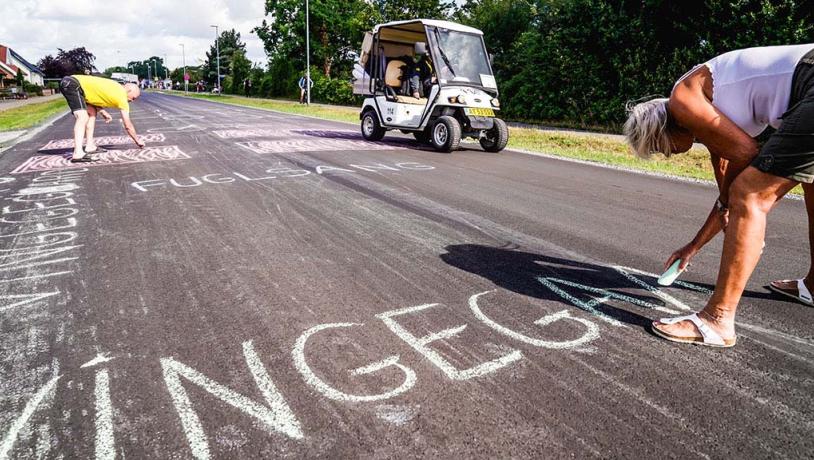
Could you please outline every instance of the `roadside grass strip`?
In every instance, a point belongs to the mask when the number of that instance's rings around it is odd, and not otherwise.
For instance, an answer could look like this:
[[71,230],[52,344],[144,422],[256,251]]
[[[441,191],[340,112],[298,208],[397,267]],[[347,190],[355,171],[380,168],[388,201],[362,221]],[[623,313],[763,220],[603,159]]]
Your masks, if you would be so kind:
[[62,111],[67,110],[67,105],[64,99],[60,99],[44,102],[31,104],[2,111],[0,111],[0,131],[6,131],[24,129],[33,127]]
[[[694,147],[688,152],[667,158],[659,153],[648,160],[640,159],[630,152],[625,142],[617,137],[608,135],[576,132],[550,131],[528,128],[512,128],[510,132],[509,148],[608,165],[646,172],[705,181],[715,181],[707,149],[700,147]],[[184,94],[173,90],[172,94],[249,107],[269,109],[281,112],[355,124],[359,124],[359,108],[318,104],[308,106],[292,101],[275,100],[224,95],[196,94]],[[790,193],[802,196],[802,188],[798,186]]]

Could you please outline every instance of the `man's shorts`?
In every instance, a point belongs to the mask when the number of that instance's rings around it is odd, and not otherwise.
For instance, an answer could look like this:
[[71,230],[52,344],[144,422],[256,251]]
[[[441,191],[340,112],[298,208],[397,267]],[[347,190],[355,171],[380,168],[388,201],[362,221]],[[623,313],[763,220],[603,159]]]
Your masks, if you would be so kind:
[[756,158],[752,161],[752,166],[766,173],[804,183],[814,183],[814,49],[801,59],[797,66],[793,77],[791,97],[788,110],[782,117],[782,125],[767,141]]
[[66,100],[72,113],[78,110],[87,110],[87,105],[84,92],[79,82],[76,78],[69,76],[62,78],[60,85],[60,90]]

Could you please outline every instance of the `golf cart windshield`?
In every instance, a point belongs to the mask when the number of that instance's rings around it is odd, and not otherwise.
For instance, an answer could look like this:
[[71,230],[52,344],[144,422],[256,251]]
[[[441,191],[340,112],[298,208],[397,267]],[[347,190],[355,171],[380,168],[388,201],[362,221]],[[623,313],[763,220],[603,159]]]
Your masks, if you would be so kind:
[[459,84],[476,86],[496,90],[495,80],[492,74],[483,40],[480,35],[434,27],[428,29],[428,37],[433,44],[434,58],[438,73],[438,78],[441,85],[454,85]]

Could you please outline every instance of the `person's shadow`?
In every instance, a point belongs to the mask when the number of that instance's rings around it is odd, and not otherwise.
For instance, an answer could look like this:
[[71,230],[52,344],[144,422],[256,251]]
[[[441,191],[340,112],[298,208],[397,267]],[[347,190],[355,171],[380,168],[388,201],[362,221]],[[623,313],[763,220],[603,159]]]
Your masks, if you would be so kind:
[[[609,267],[512,249],[470,244],[448,245],[440,258],[450,265],[485,278],[500,287],[519,294],[539,299],[564,303],[573,308],[583,308],[569,299],[576,299],[584,305],[590,305],[595,311],[621,322],[642,327],[648,327],[652,320],[633,312],[651,305],[673,308],[664,301],[629,279],[621,272]],[[595,301],[607,295],[599,289],[633,300],[626,301],[617,297],[604,303]],[[632,273],[637,278],[652,286],[656,286],[655,280],[648,276]],[[613,305],[630,305],[629,310]],[[689,289],[684,286],[674,285],[675,289]],[[699,310],[704,305],[698,305]]]

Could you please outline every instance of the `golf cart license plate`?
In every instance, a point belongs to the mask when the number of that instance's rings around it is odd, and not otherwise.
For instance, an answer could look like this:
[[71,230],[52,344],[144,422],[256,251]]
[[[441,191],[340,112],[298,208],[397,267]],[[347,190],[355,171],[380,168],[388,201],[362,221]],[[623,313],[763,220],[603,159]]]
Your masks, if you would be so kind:
[[465,113],[468,115],[476,116],[491,117],[495,117],[494,111],[490,108],[465,108]]

